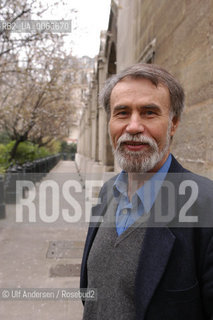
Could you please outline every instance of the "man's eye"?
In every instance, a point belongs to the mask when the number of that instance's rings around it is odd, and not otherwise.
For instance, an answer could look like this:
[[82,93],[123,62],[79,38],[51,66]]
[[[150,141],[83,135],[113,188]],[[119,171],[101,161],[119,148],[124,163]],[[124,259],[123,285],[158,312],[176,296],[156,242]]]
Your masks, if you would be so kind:
[[148,110],[144,113],[149,116],[151,115],[154,115],[156,113],[154,111]]
[[123,116],[127,115],[127,112],[125,111],[121,111],[116,114]]

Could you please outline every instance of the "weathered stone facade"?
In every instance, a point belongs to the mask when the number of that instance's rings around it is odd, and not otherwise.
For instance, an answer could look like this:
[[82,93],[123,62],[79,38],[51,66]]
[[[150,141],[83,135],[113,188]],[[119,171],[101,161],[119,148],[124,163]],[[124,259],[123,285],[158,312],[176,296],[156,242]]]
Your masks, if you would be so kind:
[[113,3],[112,4],[109,21],[108,31],[101,34],[100,51],[97,57],[96,66],[93,80],[91,84],[89,99],[81,119],[78,146],[78,152],[76,156],[76,162],[82,173],[105,172],[114,170],[114,160],[108,134],[108,121],[107,116],[103,108],[98,104],[98,96],[107,78],[116,72],[116,36],[117,32],[116,27],[117,6]]
[[[84,109],[85,104],[88,100],[89,92],[89,85],[93,76],[94,66],[94,59],[87,56],[82,57],[77,59],[77,67],[75,67],[74,71],[69,73],[69,79],[64,80],[72,82],[72,90],[70,91],[70,95],[69,99],[72,99],[72,101],[75,111],[72,115],[70,123],[69,137],[65,140],[69,143],[77,143],[79,134],[79,125],[82,114],[82,110]],[[72,67],[72,59],[70,62],[68,59],[67,63],[68,67],[70,64]]]
[[[104,50],[100,51],[96,76],[96,85],[97,95],[105,79],[111,74],[137,62],[146,62],[159,64],[172,73],[181,83],[185,89],[186,97],[186,105],[182,120],[172,145],[172,151],[184,166],[196,172],[213,178],[213,127],[211,123],[213,119],[213,31],[213,0],[200,1],[196,0],[132,0],[113,0],[108,30],[106,34]],[[102,166],[113,166],[107,135],[107,119],[97,102],[93,100],[93,111],[99,118],[99,131],[96,131],[96,145],[99,151],[99,156],[91,158]],[[94,140],[94,132],[88,139]],[[106,158],[109,153],[110,161]]]

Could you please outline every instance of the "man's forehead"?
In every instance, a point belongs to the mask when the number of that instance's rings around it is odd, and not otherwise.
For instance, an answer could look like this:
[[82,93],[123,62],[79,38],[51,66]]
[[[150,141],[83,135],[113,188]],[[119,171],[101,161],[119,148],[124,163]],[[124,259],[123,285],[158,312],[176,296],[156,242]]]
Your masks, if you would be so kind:
[[151,79],[139,76],[135,77],[131,76],[127,76],[121,79],[117,82],[112,90],[119,86],[122,86],[124,83],[124,85],[129,84],[131,84],[129,85],[137,83],[146,84],[148,86],[155,88],[161,87],[166,89],[167,91],[168,89],[168,87],[164,84],[156,79]]
[[[164,96],[168,99],[170,100],[170,95],[169,90],[167,86],[160,82],[156,84],[154,83],[149,79],[141,77],[129,77],[129,76],[122,79],[118,82],[117,83],[112,90],[110,98],[110,101],[114,100],[114,99],[122,97],[125,93],[128,97],[128,92],[130,92],[133,90],[140,95],[141,94],[148,93],[152,94],[152,93],[156,96]],[[122,96],[121,95],[122,92]]]

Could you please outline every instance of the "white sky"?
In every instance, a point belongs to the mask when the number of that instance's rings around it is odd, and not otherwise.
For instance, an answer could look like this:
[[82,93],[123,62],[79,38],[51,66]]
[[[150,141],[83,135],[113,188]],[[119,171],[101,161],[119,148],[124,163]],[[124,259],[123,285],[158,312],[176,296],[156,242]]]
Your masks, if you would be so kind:
[[[71,49],[73,54],[79,56],[87,55],[93,57],[98,54],[100,42],[100,30],[107,30],[109,18],[110,6],[111,0],[65,0],[63,1],[58,1],[58,4],[56,5],[42,16],[42,19],[60,20],[61,19],[68,20],[72,20],[72,26],[73,28],[72,33],[67,36],[66,45],[67,50]],[[45,0],[43,3],[53,4],[57,0]],[[72,13],[71,10],[76,9],[78,13]],[[60,4],[64,1],[64,5]]]

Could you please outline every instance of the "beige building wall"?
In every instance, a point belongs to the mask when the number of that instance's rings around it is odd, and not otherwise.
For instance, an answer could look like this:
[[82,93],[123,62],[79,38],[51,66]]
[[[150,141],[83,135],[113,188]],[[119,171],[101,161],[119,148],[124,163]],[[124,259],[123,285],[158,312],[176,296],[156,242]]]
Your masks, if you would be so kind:
[[98,96],[107,78],[111,75],[116,72],[116,22],[117,8],[113,3],[109,19],[109,28],[107,32],[102,32],[101,36],[100,51],[98,57],[97,55],[96,67],[90,89],[90,93],[83,115],[82,114],[79,137],[78,150],[76,157],[76,163],[83,175],[95,172],[109,172],[114,170],[114,159],[108,133],[108,119],[103,107],[99,105]]

